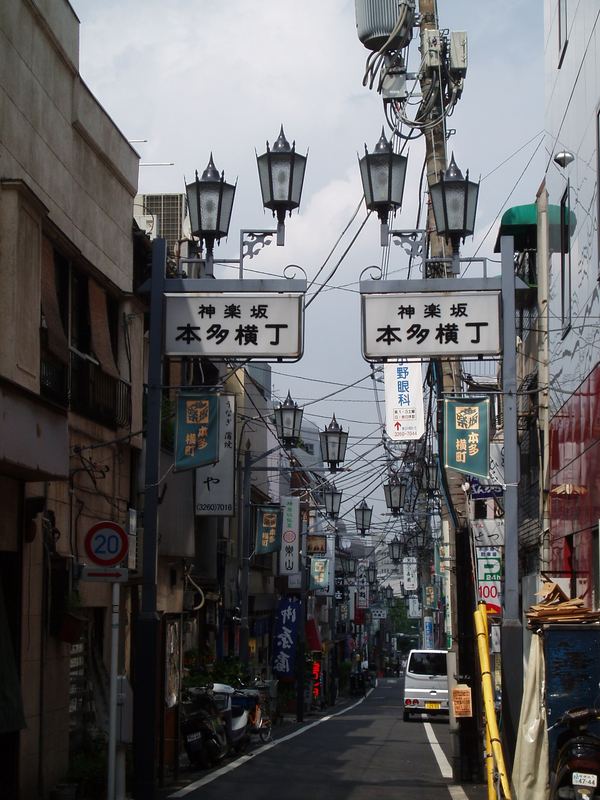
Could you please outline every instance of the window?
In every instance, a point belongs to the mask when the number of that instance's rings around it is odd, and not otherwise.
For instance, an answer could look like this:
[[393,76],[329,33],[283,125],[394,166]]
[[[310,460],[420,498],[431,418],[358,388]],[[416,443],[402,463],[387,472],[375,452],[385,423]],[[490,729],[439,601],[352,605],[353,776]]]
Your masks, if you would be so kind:
[[568,43],[567,18],[567,0],[558,0],[558,68],[561,68]]
[[570,191],[569,184],[568,184],[561,200],[560,209],[560,253],[561,265],[560,269],[561,291],[561,304],[562,334],[564,338],[570,329],[571,325],[571,291],[572,293],[570,238],[572,233],[570,229],[571,220],[570,203]]

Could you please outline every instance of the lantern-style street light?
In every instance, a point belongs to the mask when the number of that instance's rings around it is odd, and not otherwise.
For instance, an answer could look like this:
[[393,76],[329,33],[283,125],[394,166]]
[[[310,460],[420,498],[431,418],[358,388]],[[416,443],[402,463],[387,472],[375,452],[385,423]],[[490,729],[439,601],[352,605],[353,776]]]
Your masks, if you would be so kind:
[[338,518],[341,504],[342,495],[342,491],[336,489],[336,487],[334,483],[327,485],[322,491],[322,495],[325,507],[326,515],[330,518],[334,520]]
[[400,481],[395,474],[387,484],[383,485],[385,500],[387,507],[393,516],[398,516],[403,508],[406,494],[406,481]]
[[438,234],[451,242],[453,250],[453,272],[459,272],[458,256],[460,240],[474,233],[479,184],[469,180],[469,172],[464,178],[452,155],[450,164],[446,172],[441,175],[440,181],[430,187],[431,200]]
[[356,574],[356,559],[350,555],[341,562],[345,564],[345,573],[350,577],[354,577]]
[[368,583],[371,585],[375,584],[377,577],[377,569],[374,563],[370,563],[366,570]]
[[385,594],[386,598],[388,601],[392,601],[394,597],[394,590],[392,586],[393,585],[388,584],[385,589]]
[[278,137],[271,150],[267,141],[267,152],[257,158],[257,162],[261,189],[264,206],[272,211],[278,220],[277,233],[277,245],[284,245],[285,237],[284,223],[286,214],[299,207],[303,185],[307,156],[303,156],[295,152],[295,142],[290,146],[286,139],[282,125]]
[[303,411],[292,399],[289,390],[287,396],[283,404],[274,409],[274,413],[277,436],[280,441],[284,446],[289,447],[295,446],[300,438]]
[[388,549],[389,555],[392,561],[396,563],[400,561],[402,544],[396,535],[393,540],[388,543]]
[[194,182],[186,185],[187,200],[190,218],[191,231],[194,236],[198,236],[205,244],[207,253],[206,264],[206,276],[213,276],[213,254],[214,242],[226,237],[228,233],[235,193],[237,185],[229,184],[224,180],[224,173],[219,174],[215,166],[211,152],[207,167],[199,178],[196,170]]
[[331,423],[324,430],[319,432],[322,460],[327,463],[331,472],[335,472],[340,464],[344,462],[348,437],[348,432],[342,430],[341,426],[338,424],[334,413]]
[[369,153],[365,143],[365,155],[359,161],[362,182],[366,206],[368,211],[376,211],[381,222],[381,246],[387,246],[389,231],[388,221],[390,212],[395,213],[402,203],[407,164],[407,157],[394,153],[392,142],[387,140],[383,128],[381,137],[375,146],[373,152]]
[[373,508],[367,505],[365,499],[363,499],[360,504],[354,508],[356,526],[363,536],[370,529]]

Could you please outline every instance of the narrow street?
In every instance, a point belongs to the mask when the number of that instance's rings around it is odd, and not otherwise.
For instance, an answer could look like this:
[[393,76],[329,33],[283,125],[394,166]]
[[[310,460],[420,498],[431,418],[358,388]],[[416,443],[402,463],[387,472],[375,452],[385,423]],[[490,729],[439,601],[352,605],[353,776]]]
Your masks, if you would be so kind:
[[451,746],[448,722],[442,718],[402,720],[402,680],[384,677],[366,697],[339,705],[322,715],[309,718],[304,725],[284,725],[274,728],[274,741],[212,771],[197,772],[181,781],[178,788],[165,791],[162,797],[213,800],[243,796],[247,800],[262,800],[280,795],[284,788],[286,800],[382,800],[402,798],[406,800],[483,800],[486,791],[480,786],[454,786],[451,777]]

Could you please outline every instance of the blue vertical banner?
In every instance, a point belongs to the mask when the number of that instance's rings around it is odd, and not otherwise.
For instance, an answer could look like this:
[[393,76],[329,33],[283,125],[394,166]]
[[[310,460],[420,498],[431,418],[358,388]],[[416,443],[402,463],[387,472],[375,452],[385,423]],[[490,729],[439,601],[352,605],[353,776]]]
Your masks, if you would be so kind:
[[478,477],[489,478],[489,399],[444,399],[444,466]]
[[215,395],[206,395],[181,393],[177,399],[176,429],[175,442],[175,471],[181,471],[209,465],[217,462],[219,458],[219,397]]
[[295,675],[297,641],[297,636],[301,613],[301,603],[299,599],[293,598],[284,598],[278,601],[273,644],[273,671],[280,677],[291,677]]
[[256,541],[255,550],[256,554],[265,554],[275,552],[281,550],[282,513],[279,506],[264,505],[256,507]]

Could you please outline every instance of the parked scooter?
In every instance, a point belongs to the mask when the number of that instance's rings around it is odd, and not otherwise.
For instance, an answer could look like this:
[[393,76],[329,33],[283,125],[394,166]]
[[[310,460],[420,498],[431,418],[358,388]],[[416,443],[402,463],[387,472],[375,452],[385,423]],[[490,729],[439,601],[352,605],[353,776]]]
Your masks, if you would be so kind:
[[181,729],[186,752],[190,761],[194,766],[205,768],[216,763],[228,753],[230,749],[226,726],[211,689],[200,687],[195,687],[187,691],[183,706],[183,719]]
[[226,684],[213,683],[213,696],[224,723],[230,752],[241,752],[247,747],[249,740],[249,708],[247,702],[238,700],[238,698],[244,698],[243,693]]
[[571,800],[598,800],[600,796],[600,737],[588,729],[589,724],[600,719],[600,710],[591,708],[575,708],[567,711],[559,718],[553,727],[559,726],[565,729],[558,739],[555,765],[551,770],[550,800],[567,798]]
[[264,712],[261,703],[261,698],[260,691],[256,688],[245,688],[237,690],[233,696],[232,701],[234,706],[240,706],[248,711],[248,733],[251,737],[256,736],[262,743],[266,743],[272,739],[272,726],[270,718]]

